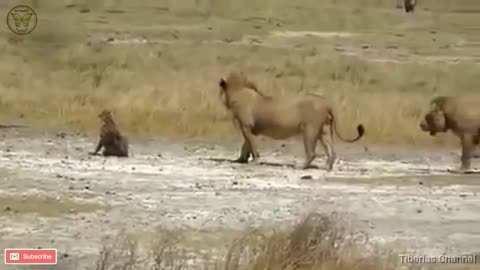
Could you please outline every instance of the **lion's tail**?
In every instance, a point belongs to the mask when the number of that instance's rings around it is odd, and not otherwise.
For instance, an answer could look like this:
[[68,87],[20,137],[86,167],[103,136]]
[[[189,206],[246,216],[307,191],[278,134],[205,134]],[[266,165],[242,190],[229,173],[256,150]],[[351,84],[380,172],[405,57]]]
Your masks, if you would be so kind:
[[360,139],[364,135],[365,131],[364,127],[361,123],[357,126],[357,130],[358,134],[356,138],[350,139],[346,139],[338,132],[336,123],[333,112],[330,110],[328,111],[330,118],[330,134],[333,135],[333,131],[334,129],[335,133],[342,141],[352,143]]

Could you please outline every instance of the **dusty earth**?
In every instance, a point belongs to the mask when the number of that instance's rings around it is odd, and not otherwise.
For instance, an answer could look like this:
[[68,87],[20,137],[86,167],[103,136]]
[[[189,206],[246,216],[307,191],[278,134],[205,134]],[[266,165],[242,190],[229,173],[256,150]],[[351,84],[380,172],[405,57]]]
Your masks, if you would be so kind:
[[69,254],[68,260],[80,262],[76,269],[93,265],[92,259],[98,252],[103,237],[113,235],[121,229],[142,231],[159,226],[171,228],[193,228],[213,231],[242,229],[251,226],[279,224],[296,220],[312,211],[326,213],[336,212],[346,216],[356,228],[367,231],[377,244],[393,246],[402,250],[408,249],[425,254],[458,254],[478,252],[480,212],[479,177],[475,175],[451,175],[445,170],[458,164],[459,152],[455,149],[431,150],[385,149],[357,144],[336,146],[339,158],[332,172],[323,171],[324,161],[322,155],[314,162],[320,168],[303,171],[298,168],[304,159],[300,141],[278,142],[263,140],[261,158],[263,163],[243,165],[228,162],[238,155],[239,142],[174,141],[163,139],[130,139],[132,158],[114,158],[92,157],[85,154],[93,149],[96,138],[66,134],[45,133],[40,136],[37,131],[19,130],[2,131],[4,137],[0,143],[0,206],[0,248],[29,248],[34,247],[57,248],[61,254]]
[[[358,40],[354,42],[351,38],[374,39],[379,37],[378,33],[304,31],[272,31],[265,35],[243,35],[236,39],[217,39],[208,36],[210,31],[196,27],[190,29],[177,26],[176,30],[170,30],[171,34],[166,34],[161,37],[115,33],[99,33],[91,34],[87,40],[88,43],[100,43],[112,45],[135,45],[158,44],[220,44],[224,46],[255,46],[271,48],[280,48],[298,51],[308,51],[316,48],[323,53],[330,52],[342,55],[359,58],[364,61],[402,64],[415,63],[439,63],[448,64],[471,63],[476,64],[480,63],[480,58],[478,54],[478,43],[468,41],[456,36],[456,41],[446,47],[438,45],[441,50],[432,55],[423,55],[406,49],[401,46],[389,44],[377,44],[373,41],[360,44]],[[382,38],[403,38],[404,34],[392,33],[382,33]],[[181,31],[184,36],[180,39],[170,37],[178,35]],[[431,34],[434,39],[436,36]]]

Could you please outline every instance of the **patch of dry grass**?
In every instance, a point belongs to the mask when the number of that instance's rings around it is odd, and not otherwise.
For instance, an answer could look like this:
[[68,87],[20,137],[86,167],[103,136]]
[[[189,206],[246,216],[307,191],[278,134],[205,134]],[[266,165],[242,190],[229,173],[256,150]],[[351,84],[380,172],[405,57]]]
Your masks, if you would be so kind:
[[[231,70],[244,69],[264,91],[276,95],[309,91],[320,92],[328,96],[337,104],[342,128],[351,133],[358,122],[364,123],[367,130],[366,140],[375,143],[406,143],[411,144],[446,143],[448,139],[441,138],[434,140],[419,131],[418,122],[423,109],[432,96],[442,94],[472,93],[480,83],[478,63],[469,62],[453,65],[439,64],[435,62],[402,64],[369,62],[367,57],[349,57],[338,54],[332,47],[337,44],[358,46],[359,42],[370,41],[372,46],[380,48],[388,43],[397,42],[386,32],[393,31],[407,35],[399,44],[407,53],[437,51],[439,46],[451,45],[458,40],[468,41],[479,35],[462,30],[476,24],[475,20],[459,20],[461,15],[441,17],[436,13],[418,12],[415,18],[405,18],[404,14],[395,10],[393,1],[366,1],[367,9],[361,9],[355,1],[341,1],[317,5],[316,1],[305,0],[294,4],[290,1],[248,1],[239,5],[234,1],[188,1],[173,4],[167,1],[156,2],[144,0],[134,4],[124,1],[72,1],[71,8],[65,8],[66,3],[48,1],[36,2],[40,20],[38,28],[29,36],[19,37],[7,32],[2,33],[0,44],[2,59],[0,63],[0,120],[9,121],[20,115],[29,123],[37,127],[51,126],[93,130],[97,127],[96,113],[103,108],[112,109],[121,128],[129,132],[171,136],[204,136],[221,137],[236,133],[218,98],[217,80]],[[253,45],[201,44],[205,41],[222,40],[239,41],[243,34],[256,34],[264,38],[269,29],[296,29],[344,31],[365,31],[377,33],[372,41],[366,36],[360,40],[338,39],[329,40],[310,38],[287,44],[287,48],[275,48]],[[165,40],[174,44],[125,45],[87,44],[86,39],[88,35],[115,31]],[[440,33],[438,37],[442,44],[414,41],[432,29]],[[453,11],[451,7],[435,4],[437,10]],[[85,6],[90,8],[90,13],[79,13],[78,9]],[[463,0],[464,6],[471,8],[472,1]],[[454,34],[450,33],[453,21],[457,22]],[[424,6],[434,6],[425,0]],[[453,49],[443,53],[453,53]]]
[[[211,253],[204,256],[198,256],[184,245],[185,240],[179,234],[172,231],[160,231],[148,237],[154,245],[143,245],[134,237],[123,234],[104,246],[97,261],[97,270],[136,269],[201,269],[246,270],[293,270],[346,269],[350,270],[393,269],[420,269],[422,265],[408,264],[402,264],[397,254],[393,251],[380,249],[370,242],[366,234],[354,233],[343,225],[343,221],[334,215],[311,214],[306,218],[297,223],[282,229],[263,229],[247,231],[230,243],[225,243],[221,251],[212,252],[212,246],[206,246]],[[441,265],[429,265],[429,269],[454,269]],[[475,269],[474,267],[466,265],[455,265],[456,269]]]

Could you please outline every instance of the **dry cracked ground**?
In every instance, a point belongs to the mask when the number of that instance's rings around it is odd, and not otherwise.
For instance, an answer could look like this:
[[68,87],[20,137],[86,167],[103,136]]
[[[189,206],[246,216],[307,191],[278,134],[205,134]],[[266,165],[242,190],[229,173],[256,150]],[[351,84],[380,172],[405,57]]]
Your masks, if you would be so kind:
[[160,226],[170,228],[192,228],[213,232],[243,229],[252,226],[282,224],[293,221],[311,212],[329,213],[334,212],[347,216],[356,228],[367,231],[375,242],[404,250],[409,249],[426,254],[458,254],[478,252],[478,243],[480,239],[480,189],[478,175],[449,175],[445,170],[458,164],[459,153],[456,149],[420,150],[368,147],[360,143],[354,145],[336,144],[339,159],[332,172],[323,170],[324,158],[321,154],[315,163],[319,168],[304,171],[298,168],[303,160],[303,152],[300,141],[276,142],[262,139],[261,164],[238,164],[229,162],[238,155],[240,142],[174,141],[163,139],[131,139],[132,158],[108,158],[86,155],[94,146],[96,138],[70,134],[41,133],[21,129],[3,131],[4,137],[0,143],[0,212],[0,248],[23,247],[57,248],[60,253],[71,255],[67,258],[81,263],[76,269],[91,267],[101,246],[102,237],[115,235],[120,229],[143,231]]

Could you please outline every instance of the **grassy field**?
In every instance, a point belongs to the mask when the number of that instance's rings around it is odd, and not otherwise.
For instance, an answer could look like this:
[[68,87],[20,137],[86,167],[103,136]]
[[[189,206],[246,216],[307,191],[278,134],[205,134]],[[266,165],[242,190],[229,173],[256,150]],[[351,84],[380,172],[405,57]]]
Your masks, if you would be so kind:
[[[238,136],[219,100],[217,84],[219,78],[232,70],[243,69],[266,93],[278,95],[294,92],[316,92],[331,97],[340,112],[339,119],[345,132],[352,132],[358,122],[364,123],[367,130],[366,140],[371,143],[426,144],[458,143],[449,136],[433,139],[419,131],[418,122],[429,100],[435,95],[448,94],[477,93],[480,83],[480,3],[476,0],[439,1],[422,0],[414,14],[406,14],[395,6],[395,1],[373,0],[290,1],[286,0],[244,1],[197,0],[167,1],[140,0],[135,2],[122,0],[78,1],[29,0],[29,4],[36,10],[39,20],[37,28],[28,36],[17,36],[4,27],[0,37],[1,58],[0,67],[0,121],[7,123],[22,121],[36,127],[72,128],[90,132],[98,127],[97,112],[105,108],[113,110],[119,124],[127,133],[160,136],[204,136],[209,137]],[[337,32],[336,36],[305,35],[291,38],[299,33],[286,31],[310,31]],[[19,1],[8,0],[0,4],[3,14]],[[149,40],[146,44],[133,42],[142,39]]]

